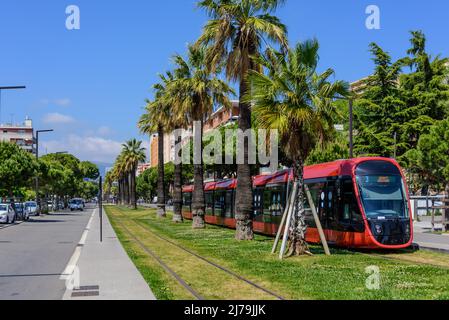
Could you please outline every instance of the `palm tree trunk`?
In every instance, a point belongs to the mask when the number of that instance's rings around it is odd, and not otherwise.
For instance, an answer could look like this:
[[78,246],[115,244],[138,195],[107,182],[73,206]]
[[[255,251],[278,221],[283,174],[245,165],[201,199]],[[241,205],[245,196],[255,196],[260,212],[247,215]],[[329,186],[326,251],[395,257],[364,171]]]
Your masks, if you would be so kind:
[[[176,164],[174,168],[174,180],[173,201],[174,209],[173,222],[178,223],[182,223],[183,221],[182,210],[182,163],[180,164]],[[177,145],[181,143],[181,137],[178,137]]]
[[158,199],[158,208],[157,213],[158,217],[166,217],[165,198],[165,175],[164,164],[165,166],[164,159],[164,131],[161,125],[158,128],[158,183],[157,187]]
[[[253,201],[251,169],[249,162],[249,147],[248,143],[245,143],[244,150],[244,164],[237,164],[237,172],[238,180],[236,192],[236,239],[241,241],[246,240],[253,240],[254,238],[252,217],[253,209]],[[246,79],[242,79],[240,85],[240,101],[239,106],[240,110],[239,125],[239,130],[246,131],[251,129],[251,113],[249,104],[243,102],[243,96],[247,93],[249,89],[246,82]]]
[[133,205],[133,196],[132,191],[133,193],[133,188],[132,184],[133,184],[132,176],[132,172],[131,170],[128,174],[128,178],[129,202],[128,204],[131,208]]
[[121,177],[119,180],[119,190],[118,199],[119,205],[123,205],[123,200],[124,198],[123,191],[124,193],[123,188],[123,180]]
[[291,226],[289,248],[287,256],[298,256],[308,254],[310,254],[309,248],[307,243],[305,239],[307,230],[307,225],[305,221],[305,214],[304,201],[305,197],[304,192],[304,163],[302,159],[298,159],[298,160],[294,162],[294,179],[298,182],[297,185],[298,189],[294,207],[294,213],[292,217],[292,222]]
[[124,180],[125,188],[125,205],[129,205],[130,201],[129,192],[129,175],[128,172],[125,176]]
[[193,229],[201,229],[205,228],[205,222],[204,218],[205,214],[205,206],[204,183],[203,153],[203,122],[202,118],[194,120],[200,123],[200,128],[197,128],[199,132],[195,132],[194,136],[198,135],[198,138],[200,142],[200,146],[194,146],[194,153],[200,160],[198,164],[194,164],[194,188],[192,200]]
[[137,197],[136,192],[137,194],[136,187],[136,172],[137,170],[135,165],[131,174],[131,199],[134,210],[137,210]]

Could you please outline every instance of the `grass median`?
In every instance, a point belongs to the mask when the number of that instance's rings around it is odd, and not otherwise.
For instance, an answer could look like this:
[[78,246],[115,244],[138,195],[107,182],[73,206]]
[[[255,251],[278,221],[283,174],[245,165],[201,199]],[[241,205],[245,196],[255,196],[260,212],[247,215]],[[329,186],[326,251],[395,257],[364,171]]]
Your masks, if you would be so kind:
[[[288,299],[328,299],[339,300],[388,299],[449,299],[449,255],[423,251],[411,253],[397,253],[388,255],[389,259],[342,250],[332,249],[332,257],[325,256],[320,247],[312,247],[314,257],[302,257],[292,258],[281,261],[274,255],[270,254],[273,238],[256,235],[256,240],[251,242],[239,242],[234,239],[234,230],[210,226],[203,230],[192,230],[190,221],[180,224],[172,224],[170,215],[165,219],[158,219],[154,210],[140,209],[136,211],[121,207],[106,207],[106,211],[116,232],[127,252],[159,300],[193,299],[193,297],[128,235],[123,226],[155,253],[196,291],[208,299],[250,299],[261,300],[274,298],[261,291],[205,263],[155,236],[160,235],[201,255]],[[377,266],[380,271],[380,290],[371,290],[367,288],[366,283],[369,276],[366,271],[369,266]]]

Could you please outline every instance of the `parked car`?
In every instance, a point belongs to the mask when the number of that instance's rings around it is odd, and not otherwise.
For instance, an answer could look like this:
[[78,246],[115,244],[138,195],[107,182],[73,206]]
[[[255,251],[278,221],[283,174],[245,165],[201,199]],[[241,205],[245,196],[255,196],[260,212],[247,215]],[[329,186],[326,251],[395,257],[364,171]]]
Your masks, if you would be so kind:
[[14,203],[15,213],[16,211],[16,216],[17,220],[24,221],[30,220],[29,219],[29,214],[25,209],[25,205],[22,203]]
[[69,207],[71,211],[84,211],[84,203],[82,199],[73,199],[69,201]]
[[38,206],[36,202],[34,201],[29,201],[27,202],[26,202],[24,206],[25,206],[25,211],[29,213],[27,214],[30,216],[36,216],[38,211]]
[[7,224],[14,223],[16,219],[16,214],[11,205],[9,204],[0,204],[0,223]]

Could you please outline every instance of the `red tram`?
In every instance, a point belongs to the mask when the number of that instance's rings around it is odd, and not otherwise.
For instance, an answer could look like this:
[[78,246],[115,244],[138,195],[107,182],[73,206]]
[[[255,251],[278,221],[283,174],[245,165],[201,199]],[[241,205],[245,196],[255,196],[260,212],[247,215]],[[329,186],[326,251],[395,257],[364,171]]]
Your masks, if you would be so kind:
[[[305,182],[311,191],[328,243],[334,247],[369,249],[403,249],[411,246],[413,239],[413,223],[407,186],[399,164],[395,160],[384,158],[358,158],[306,167],[304,174]],[[291,170],[284,170],[271,175],[254,176],[253,191],[253,226],[256,233],[273,236],[277,233],[286,204],[288,195],[293,185],[293,175]],[[205,184],[206,223],[231,228],[236,228],[235,213],[235,194],[237,179],[222,181]],[[309,243],[319,243],[320,239],[310,208],[305,219],[309,227],[306,238]],[[193,186],[185,186],[183,190],[183,214],[186,219],[192,219],[191,209]]]

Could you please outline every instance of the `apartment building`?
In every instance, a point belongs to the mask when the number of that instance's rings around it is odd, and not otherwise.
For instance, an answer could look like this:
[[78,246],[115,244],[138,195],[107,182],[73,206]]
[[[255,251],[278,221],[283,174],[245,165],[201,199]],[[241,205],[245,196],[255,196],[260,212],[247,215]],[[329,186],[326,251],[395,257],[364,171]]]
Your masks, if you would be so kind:
[[23,124],[0,124],[0,141],[7,142],[15,143],[28,152],[35,153],[35,144],[33,126],[32,120],[27,117]]

